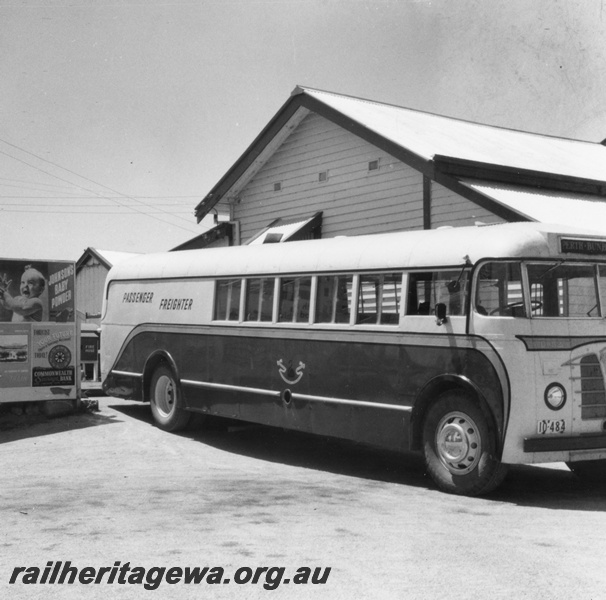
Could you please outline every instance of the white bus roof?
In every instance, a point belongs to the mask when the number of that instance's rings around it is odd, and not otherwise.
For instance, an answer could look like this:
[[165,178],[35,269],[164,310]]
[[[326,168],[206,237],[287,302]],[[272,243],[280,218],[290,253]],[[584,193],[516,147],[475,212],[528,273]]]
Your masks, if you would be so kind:
[[[558,238],[568,237],[606,241],[606,236],[595,231],[538,223],[510,223],[504,224],[463,227],[332,238],[323,240],[240,246],[147,254],[123,261],[111,269],[107,280],[153,279],[166,278],[239,276],[288,273],[304,273],[361,270],[416,268],[463,265],[466,261],[474,263],[483,258],[526,257],[549,257],[559,254]],[[568,254],[572,258],[578,255]]]

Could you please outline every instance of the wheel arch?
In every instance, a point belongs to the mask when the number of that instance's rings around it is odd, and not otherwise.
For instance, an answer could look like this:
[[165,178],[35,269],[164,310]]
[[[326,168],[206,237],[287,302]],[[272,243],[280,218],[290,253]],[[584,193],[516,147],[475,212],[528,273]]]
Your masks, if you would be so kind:
[[410,445],[410,450],[422,450],[423,422],[430,407],[442,394],[448,391],[460,391],[470,398],[485,414],[496,432],[497,450],[499,459],[502,451],[502,441],[498,433],[499,429],[496,416],[485,396],[477,385],[467,377],[456,374],[445,374],[430,380],[421,390],[416,398],[411,417],[409,433]]
[[142,392],[143,400],[149,402],[150,400],[150,387],[153,374],[157,367],[162,364],[166,365],[173,373],[178,384],[180,385],[180,379],[178,367],[172,355],[164,350],[157,350],[150,355],[147,359],[143,370],[142,387]]

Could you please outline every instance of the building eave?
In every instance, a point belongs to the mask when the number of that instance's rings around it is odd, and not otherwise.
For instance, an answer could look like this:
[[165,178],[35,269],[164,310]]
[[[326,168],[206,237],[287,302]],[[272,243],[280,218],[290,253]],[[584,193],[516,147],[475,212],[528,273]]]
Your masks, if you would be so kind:
[[228,222],[221,222],[205,232],[170,249],[169,252],[177,251],[181,251],[193,248],[202,248],[207,246],[212,243],[220,240],[226,238],[230,239],[230,245],[233,238],[233,225]]
[[606,196],[606,181],[561,175],[557,173],[543,172],[527,169],[514,168],[509,166],[462,159],[454,157],[439,155],[435,155],[433,159],[436,170],[448,175],[459,178],[469,178],[495,181],[501,183],[515,184],[539,188],[590,194],[601,196]]

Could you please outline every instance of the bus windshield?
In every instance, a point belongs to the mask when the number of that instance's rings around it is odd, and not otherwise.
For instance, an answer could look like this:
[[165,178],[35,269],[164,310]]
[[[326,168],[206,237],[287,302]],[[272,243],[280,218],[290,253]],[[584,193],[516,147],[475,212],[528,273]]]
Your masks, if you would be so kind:
[[561,261],[550,263],[527,264],[531,302],[536,308],[532,316],[543,317],[600,317],[604,314],[600,307],[598,291],[600,284],[604,287],[604,278],[599,276],[599,270],[597,265],[587,264],[574,264]]
[[523,286],[522,264],[517,262],[490,262],[482,265],[477,276],[475,299],[475,308],[478,313],[485,315],[499,316],[528,317],[525,296],[529,296],[531,316],[540,318],[569,317],[574,318],[601,317],[606,316],[606,266],[586,263],[576,263],[558,260],[558,261],[529,263],[524,265],[528,278],[528,290]]

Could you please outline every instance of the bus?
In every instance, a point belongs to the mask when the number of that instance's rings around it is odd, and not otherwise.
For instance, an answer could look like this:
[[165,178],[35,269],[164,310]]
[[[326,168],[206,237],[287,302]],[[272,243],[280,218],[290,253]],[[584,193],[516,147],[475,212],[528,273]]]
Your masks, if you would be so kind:
[[606,237],[591,231],[537,223],[511,223],[163,253],[138,256],[111,269],[106,284],[101,328],[103,388],[108,395],[149,402],[156,425],[171,432],[185,428],[193,414],[222,417],[340,438],[403,452],[422,452],[428,472],[437,486],[446,492],[468,495],[487,494],[501,483],[510,464],[564,462],[577,474],[592,481],[603,480],[606,464]]

